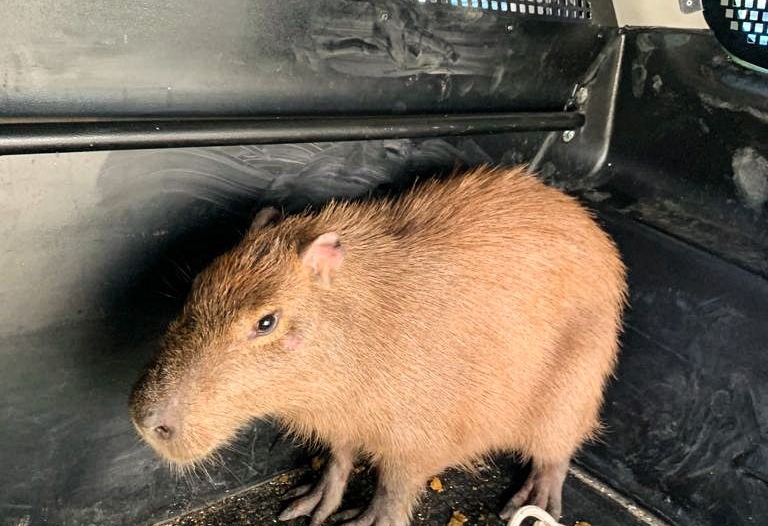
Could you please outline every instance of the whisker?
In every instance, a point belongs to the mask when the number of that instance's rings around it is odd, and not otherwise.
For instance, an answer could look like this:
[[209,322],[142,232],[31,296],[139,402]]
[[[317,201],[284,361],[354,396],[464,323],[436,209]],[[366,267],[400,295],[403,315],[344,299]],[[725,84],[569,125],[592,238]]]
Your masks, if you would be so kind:
[[225,462],[224,463],[222,458],[221,461],[222,459],[221,465],[225,470],[229,472],[239,485],[243,485],[243,480],[239,477],[229,468]]

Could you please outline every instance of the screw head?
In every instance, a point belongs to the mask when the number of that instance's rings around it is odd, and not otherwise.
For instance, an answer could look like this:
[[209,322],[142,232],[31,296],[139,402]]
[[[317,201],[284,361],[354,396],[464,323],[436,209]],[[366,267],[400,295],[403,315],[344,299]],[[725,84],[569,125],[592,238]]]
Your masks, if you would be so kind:
[[563,132],[562,136],[562,140],[567,143],[571,141],[572,141],[575,136],[575,131],[573,130],[567,130]]
[[589,96],[589,92],[588,88],[584,87],[582,87],[577,90],[575,97],[576,101],[579,105],[582,105],[588,100]]

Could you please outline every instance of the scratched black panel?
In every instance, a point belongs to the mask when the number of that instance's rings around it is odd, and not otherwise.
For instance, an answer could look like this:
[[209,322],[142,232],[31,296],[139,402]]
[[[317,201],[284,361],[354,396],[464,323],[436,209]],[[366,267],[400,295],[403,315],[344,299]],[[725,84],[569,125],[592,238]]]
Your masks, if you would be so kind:
[[602,445],[589,450],[588,461],[606,476],[682,524],[755,525],[768,522],[768,322],[768,287],[766,283],[768,252],[768,149],[768,93],[765,78],[729,62],[711,34],[637,30],[629,32],[611,151],[597,179],[602,207],[618,211],[637,222],[614,222],[611,226],[631,266],[632,303],[618,378],[611,389],[605,415],[611,431]]
[[596,184],[605,183],[606,196],[614,197],[612,206],[768,278],[768,177],[768,83],[766,75],[747,70],[731,62],[712,35],[704,32],[649,31],[640,29],[627,33],[625,57],[610,154]]
[[646,227],[611,216],[606,220],[630,267],[631,304],[617,379],[609,390],[604,416],[609,431],[601,443],[589,448],[581,457],[605,478],[660,511],[680,525],[706,524],[736,526],[765,524],[768,513],[768,362],[765,358],[768,335],[768,281]]
[[98,2],[29,0],[3,6],[0,29],[0,117],[212,115],[444,112],[483,110],[561,110],[577,80],[603,44],[599,23],[611,22],[610,1],[595,1],[595,19],[575,21],[435,3],[406,0],[236,0],[106,1]]

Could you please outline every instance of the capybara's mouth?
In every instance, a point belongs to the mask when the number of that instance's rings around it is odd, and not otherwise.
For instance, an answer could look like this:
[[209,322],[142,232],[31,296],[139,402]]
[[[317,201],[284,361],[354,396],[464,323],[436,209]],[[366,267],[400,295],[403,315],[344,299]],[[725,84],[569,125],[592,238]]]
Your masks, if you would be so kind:
[[168,395],[159,397],[146,388],[146,376],[132,394],[129,406],[132,423],[140,436],[160,457],[175,466],[181,467],[193,465],[203,461],[228,442],[236,433],[237,429],[232,427],[236,422],[188,410],[191,404],[183,402],[185,390],[177,387]]
[[142,440],[147,444],[164,460],[177,467],[191,466],[207,459],[217,450],[229,442],[236,432],[227,433],[221,429],[214,431],[212,426],[200,425],[180,421],[176,421],[173,426],[163,423],[152,422],[146,417],[142,423],[132,418],[135,427]]

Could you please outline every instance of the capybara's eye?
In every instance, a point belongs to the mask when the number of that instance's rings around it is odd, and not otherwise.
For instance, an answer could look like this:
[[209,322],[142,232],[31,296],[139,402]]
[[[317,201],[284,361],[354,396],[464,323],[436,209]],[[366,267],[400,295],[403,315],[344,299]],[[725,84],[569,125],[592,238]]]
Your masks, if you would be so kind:
[[277,313],[271,313],[261,318],[254,327],[254,329],[251,334],[252,337],[263,336],[268,334],[272,332],[277,325],[279,317]]

